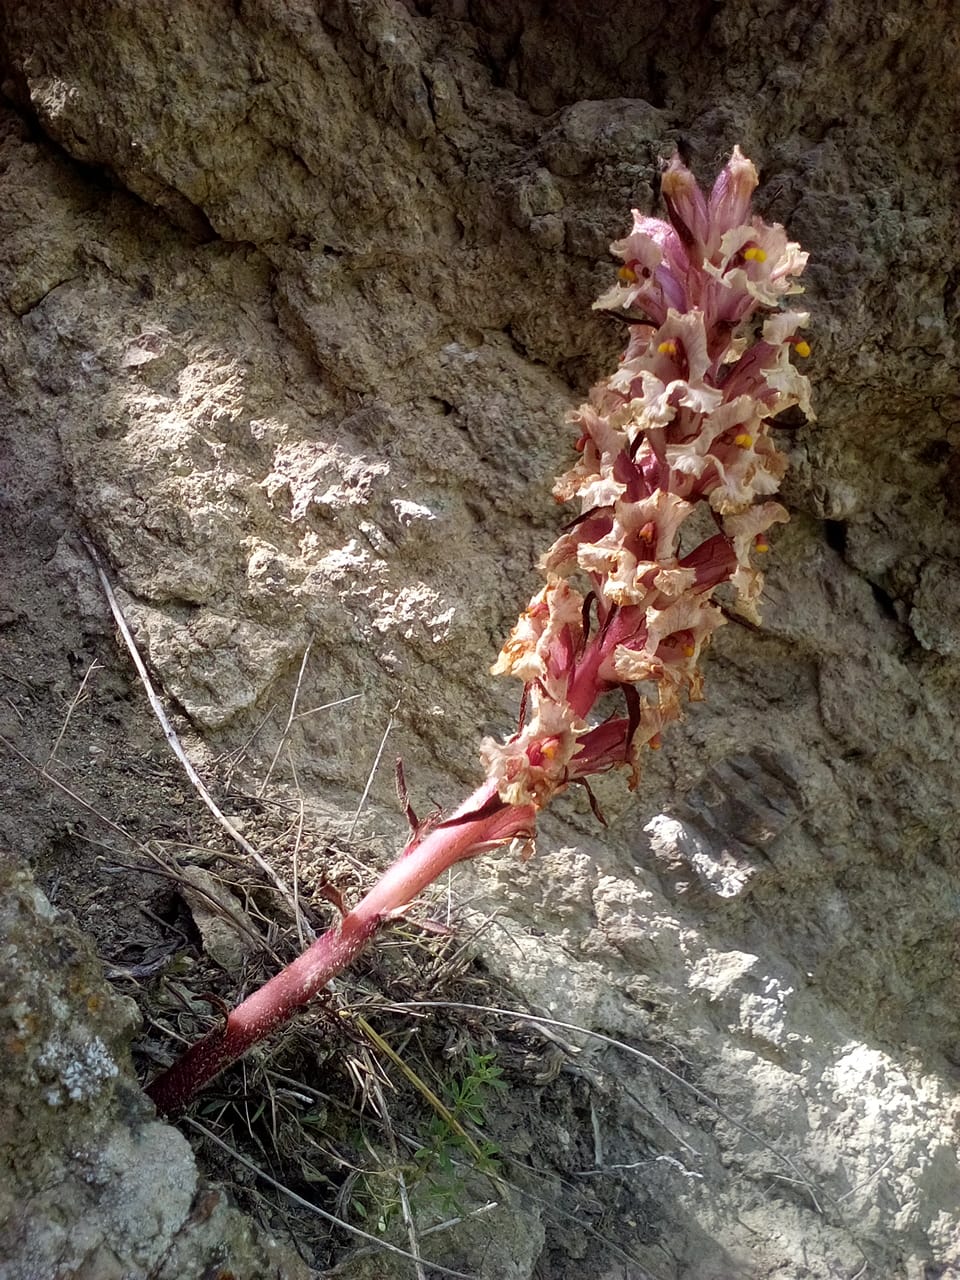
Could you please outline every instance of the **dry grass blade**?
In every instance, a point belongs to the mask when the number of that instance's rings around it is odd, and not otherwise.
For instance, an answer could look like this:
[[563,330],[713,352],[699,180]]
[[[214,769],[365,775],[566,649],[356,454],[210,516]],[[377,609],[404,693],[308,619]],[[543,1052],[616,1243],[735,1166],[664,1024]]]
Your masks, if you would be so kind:
[[286,740],[296,715],[296,708],[313,642],[312,638],[307,644],[303,654],[296,683],[292,697],[287,719],[274,754],[257,794],[259,799],[263,796]]
[[191,1117],[184,1117],[183,1123],[194,1129],[223,1150],[228,1155],[300,1207],[319,1216],[333,1225],[373,1244],[379,1249],[410,1261],[417,1262],[439,1274],[452,1277],[456,1280],[477,1280],[473,1276],[444,1267],[439,1264],[419,1259],[406,1251],[340,1219],[301,1197],[274,1178],[220,1138],[205,1126]]
[[421,1235],[425,1237],[437,1233],[451,1229],[466,1221],[471,1220],[497,1209],[500,1205],[500,1201],[490,1201],[474,1209],[421,1230]]
[[403,1219],[407,1232],[411,1252],[414,1257],[417,1280],[426,1280],[416,1226],[410,1202],[403,1168],[400,1158],[393,1126],[382,1088],[379,1082],[372,1074],[371,1079],[371,1087],[377,1106],[389,1150],[392,1157]]
[[[88,539],[82,538],[83,544],[90,556],[118,628],[132,659],[153,711],[171,749],[200,798],[226,833],[256,864],[272,882],[287,903],[295,919],[300,919],[293,895],[283,879],[261,856],[221,811],[193,766],[167,716],[161,701],[154,689],[144,663],[97,552]],[[307,921],[303,920],[301,928],[311,942],[316,935]]]
[[54,760],[63,738],[66,733],[74,712],[84,698],[87,684],[91,676],[98,670],[102,669],[101,664],[95,659],[87,669],[75,694],[69,706],[64,720],[57,737],[50,751],[45,763],[45,767],[50,765]]
[[460,1137],[478,1163],[483,1163],[483,1155],[479,1148],[453,1114],[423,1080],[373,1028],[361,1015],[341,1010],[341,1015],[356,1023],[376,1048],[386,1055],[402,1073],[410,1083],[425,1099],[446,1124]]
[[348,834],[348,839],[352,838],[357,824],[364,808],[386,745],[387,739],[395,723],[394,716],[400,705],[399,699],[391,710],[390,716],[368,776],[366,783],[351,824]]
[[[574,1184],[501,1151],[497,1159],[528,1176],[547,1182],[550,1195],[539,1195],[520,1183],[509,1179],[507,1185],[525,1200],[536,1205],[542,1216],[552,1216],[576,1225],[577,1229],[600,1244],[631,1267],[638,1280],[667,1280],[641,1263],[638,1259],[611,1241],[608,1234],[603,1236],[581,1216],[563,1208],[558,1201],[558,1187],[576,1192]],[[274,1071],[274,1079],[302,1092],[308,1097],[327,1103],[360,1119],[361,1112],[341,1099]],[[500,1206],[498,1199],[443,1223],[420,1229],[419,1236],[424,1238],[436,1232],[452,1228],[461,1222],[491,1211]],[[324,1277],[332,1277],[347,1269],[352,1259],[367,1256],[372,1250],[361,1247],[349,1259],[323,1273]],[[398,1137],[413,1153],[422,1146],[422,1139],[398,1130]],[[384,1123],[379,1115],[375,1111],[364,1113],[382,1128]],[[465,1174],[470,1170],[454,1157],[452,1163]],[[416,1012],[406,1008],[408,1014]]]

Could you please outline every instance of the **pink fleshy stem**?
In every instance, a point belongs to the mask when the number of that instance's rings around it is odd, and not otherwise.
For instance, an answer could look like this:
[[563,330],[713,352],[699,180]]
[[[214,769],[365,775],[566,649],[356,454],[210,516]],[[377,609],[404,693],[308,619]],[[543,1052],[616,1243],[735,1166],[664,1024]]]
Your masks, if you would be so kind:
[[600,678],[599,671],[601,665],[614,651],[618,645],[633,636],[644,621],[644,612],[634,607],[621,608],[617,607],[616,611],[589,641],[577,662],[575,672],[567,692],[567,701],[577,715],[584,718],[589,714],[601,693],[612,687],[610,683]]
[[355,908],[317,940],[306,951],[229,1013],[224,1024],[190,1047],[184,1055],[150,1084],[146,1091],[162,1116],[176,1116],[197,1092],[310,1001],[332,978],[349,966],[385,924],[452,865],[519,836],[532,834],[536,815],[533,806],[509,806],[498,798],[496,786],[488,782],[471,795],[450,818],[436,826],[397,859]]

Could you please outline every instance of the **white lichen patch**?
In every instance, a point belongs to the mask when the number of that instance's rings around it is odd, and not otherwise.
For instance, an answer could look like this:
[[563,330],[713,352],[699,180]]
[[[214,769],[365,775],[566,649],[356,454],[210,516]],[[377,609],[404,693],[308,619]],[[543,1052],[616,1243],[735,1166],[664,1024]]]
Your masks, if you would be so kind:
[[61,1106],[67,1101],[89,1101],[101,1094],[105,1082],[119,1075],[119,1067],[100,1037],[94,1036],[88,1042],[78,1044],[59,1037],[47,1042],[37,1060],[37,1065],[43,1072],[56,1077],[56,1081],[43,1096],[50,1106]]

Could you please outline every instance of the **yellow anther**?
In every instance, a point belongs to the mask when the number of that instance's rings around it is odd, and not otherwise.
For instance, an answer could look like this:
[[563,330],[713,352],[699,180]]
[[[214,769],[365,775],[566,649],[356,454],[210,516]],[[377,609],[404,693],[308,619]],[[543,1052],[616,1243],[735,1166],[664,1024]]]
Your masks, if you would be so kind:
[[746,260],[751,261],[755,261],[761,263],[765,262],[767,256],[764,250],[758,247],[750,247],[745,250],[743,255]]
[[753,445],[754,441],[753,437],[749,434],[744,432],[737,435],[734,439],[734,443],[738,446],[745,449],[749,448]]
[[665,340],[659,344],[657,349],[659,353],[673,357],[677,356],[678,350],[677,343],[671,340]]
[[545,759],[552,760],[557,754],[559,744],[555,742],[552,742],[542,748],[542,754]]
[[811,347],[806,341],[801,340],[794,343],[794,348],[798,356],[805,358],[811,354]]
[[618,277],[622,283],[635,283],[638,279],[636,272],[629,266],[625,265],[618,270]]
[[763,536],[758,536],[755,542],[754,547],[755,551],[761,553],[769,552],[769,544]]
[[653,750],[659,750],[662,746],[662,739],[659,733],[656,733],[648,742],[649,747]]
[[692,644],[683,645],[682,651],[685,657],[693,657],[696,652],[695,646]]

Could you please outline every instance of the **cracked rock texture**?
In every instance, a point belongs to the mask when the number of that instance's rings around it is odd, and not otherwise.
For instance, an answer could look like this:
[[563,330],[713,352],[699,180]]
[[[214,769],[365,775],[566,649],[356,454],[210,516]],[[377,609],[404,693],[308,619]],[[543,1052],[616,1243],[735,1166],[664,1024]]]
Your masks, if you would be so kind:
[[[631,205],[655,208],[659,159],[678,146],[706,181],[736,141],[761,169],[760,209],[811,250],[808,285],[818,424],[783,423],[792,522],[773,541],[762,628],[724,627],[707,664],[707,696],[651,760],[638,794],[609,777],[597,790],[611,828],[601,834],[580,796],[557,805],[528,864],[502,854],[477,866],[470,889],[507,914],[515,941],[486,962],[539,1008],[641,1047],[675,1071],[618,1057],[622,1091],[584,1147],[618,1170],[604,1181],[609,1239],[643,1260],[642,1269],[596,1254],[594,1275],[733,1280],[960,1277],[960,1003],[956,974],[960,887],[957,702],[960,691],[960,406],[957,345],[960,50],[951,6],[668,3],[536,4],[170,0],[35,0],[3,7],[0,139],[2,478],[8,525],[0,622],[56,669],[76,633],[104,631],[103,607],[75,538],[84,529],[109,560],[126,613],[165,693],[220,753],[246,743],[271,703],[287,706],[308,644],[300,706],[363,694],[337,712],[302,718],[290,741],[301,787],[331,819],[349,822],[388,718],[416,795],[451,804],[476,777],[478,737],[509,728],[517,692],[486,673],[560,522],[549,487],[571,452],[562,414],[617,357],[621,334],[589,307],[613,274],[605,245],[625,231]],[[125,1052],[127,1008],[104,991],[80,942],[21,874],[5,870],[4,939],[17,980],[3,1011],[4,1277],[200,1276],[215,1239],[245,1240],[236,1275],[301,1274],[218,1201],[198,1213],[196,1173],[186,1143],[137,1104]],[[534,1251],[509,1273],[548,1280],[587,1275],[575,1227],[543,1237],[530,1219]],[[387,771],[374,784],[369,828],[389,849],[400,834]],[[29,857],[50,837],[35,813],[11,827]],[[467,1263],[492,1280],[508,1273],[480,1239]],[[270,761],[283,716],[265,724],[254,751]],[[134,1170],[158,1171],[147,1201]],[[10,722],[30,755],[29,726]]]

